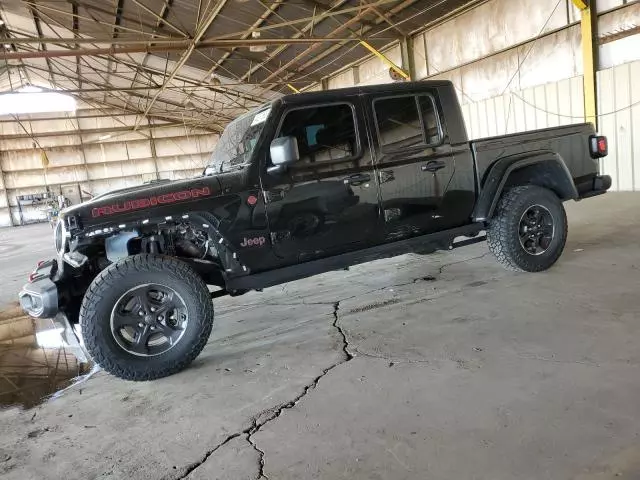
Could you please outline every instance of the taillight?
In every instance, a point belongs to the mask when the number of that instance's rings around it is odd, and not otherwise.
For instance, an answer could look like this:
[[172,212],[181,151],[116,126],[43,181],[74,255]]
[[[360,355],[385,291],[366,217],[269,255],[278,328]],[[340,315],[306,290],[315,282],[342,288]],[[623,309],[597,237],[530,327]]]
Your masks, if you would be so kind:
[[600,158],[604,157],[608,155],[608,141],[606,136],[590,136],[590,151],[592,158]]

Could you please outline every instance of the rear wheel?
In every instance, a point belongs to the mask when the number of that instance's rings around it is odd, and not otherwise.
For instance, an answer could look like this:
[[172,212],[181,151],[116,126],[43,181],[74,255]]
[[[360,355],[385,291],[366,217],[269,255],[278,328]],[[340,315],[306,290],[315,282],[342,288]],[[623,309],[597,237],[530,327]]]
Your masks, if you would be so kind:
[[567,235],[567,222],[565,210],[559,198],[551,191],[540,186],[529,185],[512,188],[505,192],[499,201],[496,211],[487,228],[487,240],[490,249],[500,263],[508,269],[516,271],[536,272],[548,269],[558,260],[564,248]]
[[184,263],[170,257],[144,254],[126,258],[108,267],[95,278],[86,293],[80,311],[80,318],[85,346],[95,361],[107,371],[121,378],[131,380],[149,380],[170,375],[183,369],[197,357],[208,340],[213,324],[213,307],[207,286],[193,269]]

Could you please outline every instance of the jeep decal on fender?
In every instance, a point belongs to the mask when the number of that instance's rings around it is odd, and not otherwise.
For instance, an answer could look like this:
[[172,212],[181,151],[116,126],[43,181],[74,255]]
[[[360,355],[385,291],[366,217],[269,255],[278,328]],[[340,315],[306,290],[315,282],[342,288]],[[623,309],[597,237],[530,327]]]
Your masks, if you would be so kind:
[[164,204],[169,204],[183,201],[195,198],[210,196],[212,194],[208,186],[201,188],[194,188],[190,190],[169,193],[151,197],[139,199],[129,200],[116,204],[93,208],[91,213],[93,218],[117,214]]
[[247,247],[258,246],[262,247],[266,242],[266,238],[263,236],[259,236],[261,237],[248,238],[244,237],[242,243],[240,243],[240,247],[244,247],[243,248]]

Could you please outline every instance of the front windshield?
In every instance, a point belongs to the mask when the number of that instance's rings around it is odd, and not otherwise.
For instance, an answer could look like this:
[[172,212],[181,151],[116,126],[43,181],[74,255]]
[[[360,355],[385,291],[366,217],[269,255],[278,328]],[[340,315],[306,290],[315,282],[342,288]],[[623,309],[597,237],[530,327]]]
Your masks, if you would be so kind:
[[271,110],[270,105],[250,112],[240,117],[228,124],[218,141],[215,147],[206,171],[210,173],[219,173],[229,171],[234,169],[249,162],[254,149]]

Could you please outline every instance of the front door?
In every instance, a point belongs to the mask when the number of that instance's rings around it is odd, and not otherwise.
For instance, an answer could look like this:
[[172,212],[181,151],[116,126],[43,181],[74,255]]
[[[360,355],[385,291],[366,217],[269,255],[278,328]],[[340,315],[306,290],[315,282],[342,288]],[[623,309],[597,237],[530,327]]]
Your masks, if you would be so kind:
[[[375,163],[379,178],[381,202],[385,223],[386,241],[444,230],[465,223],[458,216],[455,210],[457,193],[449,191],[456,169],[455,161],[436,99],[436,92],[429,94],[422,89],[419,93],[412,94],[369,96],[367,106],[370,110],[370,124],[375,146]],[[473,197],[463,200],[472,205]]]
[[359,98],[354,97],[339,103],[315,105],[288,109],[285,113],[275,137],[291,136],[296,138],[299,152],[299,160],[284,173],[274,176],[264,172],[263,183],[267,205],[267,216],[275,253],[291,262],[303,261],[337,254],[375,243],[375,234],[379,232],[380,220],[376,183]]

